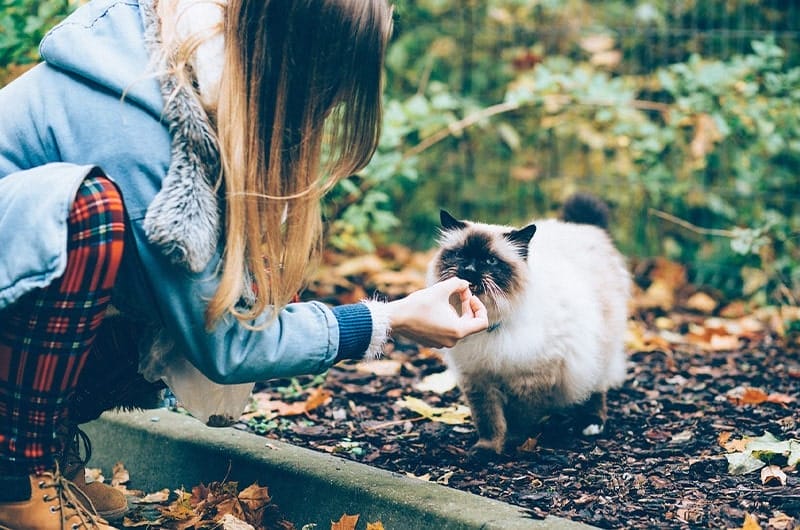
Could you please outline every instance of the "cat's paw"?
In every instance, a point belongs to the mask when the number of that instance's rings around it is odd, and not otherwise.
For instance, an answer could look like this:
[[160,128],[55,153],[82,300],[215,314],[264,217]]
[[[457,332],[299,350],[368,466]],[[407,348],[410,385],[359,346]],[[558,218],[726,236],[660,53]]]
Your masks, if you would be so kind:
[[476,442],[468,451],[468,457],[470,460],[483,462],[486,461],[495,460],[503,454],[502,449],[502,445],[495,443],[491,440],[481,439]]
[[583,436],[588,437],[592,437],[597,436],[603,433],[604,429],[604,424],[600,423],[590,423],[583,428],[581,432]]

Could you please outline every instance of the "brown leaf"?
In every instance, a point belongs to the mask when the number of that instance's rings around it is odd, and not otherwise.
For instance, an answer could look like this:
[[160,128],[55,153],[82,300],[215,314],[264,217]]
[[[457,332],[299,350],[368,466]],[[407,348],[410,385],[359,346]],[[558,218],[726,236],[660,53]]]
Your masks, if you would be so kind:
[[117,462],[113,467],[112,472],[111,485],[115,487],[126,483],[130,481],[130,476],[128,470],[124,466],[122,462]]
[[694,310],[703,313],[708,314],[712,313],[717,306],[717,301],[707,294],[703,292],[698,292],[691,296],[686,302],[686,308]]
[[384,530],[384,527],[380,521],[377,521],[373,523],[367,523],[367,525],[366,530]]
[[359,518],[359,515],[351,515],[343,514],[339,521],[331,523],[331,530],[355,530],[355,528]]
[[535,450],[538,445],[538,439],[534,437],[529,437],[519,446],[517,447],[517,451],[530,453],[535,452]]
[[333,393],[329,390],[322,387],[317,387],[310,394],[304,405],[304,411],[309,412],[328,403],[332,400]]
[[777,404],[787,407],[796,400],[795,397],[786,394],[780,393],[770,393],[765,401]]
[[761,480],[763,485],[768,486],[786,486],[787,476],[778,465],[769,465],[762,468],[761,473]]
[[726,395],[730,401],[737,405],[757,405],[767,401],[768,395],[763,390],[751,387],[740,387],[742,386],[731,389],[726,394]]

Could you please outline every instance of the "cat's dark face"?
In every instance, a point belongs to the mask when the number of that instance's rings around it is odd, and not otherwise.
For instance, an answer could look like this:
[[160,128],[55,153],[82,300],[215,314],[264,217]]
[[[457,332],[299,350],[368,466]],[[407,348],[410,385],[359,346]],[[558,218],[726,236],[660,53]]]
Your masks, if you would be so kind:
[[528,245],[536,229],[535,225],[529,225],[519,230],[499,226],[456,220],[448,212],[441,210],[442,232],[440,240],[440,249],[432,263],[433,273],[438,281],[456,276],[469,281],[471,290],[485,302],[498,306],[500,301],[512,299],[524,285],[527,268]]

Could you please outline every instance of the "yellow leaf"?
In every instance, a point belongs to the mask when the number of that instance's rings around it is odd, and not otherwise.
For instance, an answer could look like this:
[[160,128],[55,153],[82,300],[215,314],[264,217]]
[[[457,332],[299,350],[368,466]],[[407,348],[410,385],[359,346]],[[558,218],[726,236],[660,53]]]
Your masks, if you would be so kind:
[[756,517],[751,514],[746,513],[744,523],[740,530],[762,530],[760,525]]
[[339,521],[331,523],[331,530],[355,530],[355,528],[359,518],[359,515],[351,515],[343,514]]
[[376,521],[376,522],[367,524],[366,530],[384,530],[384,527],[380,521]]
[[444,408],[430,406],[425,402],[417,398],[408,396],[403,399],[399,400],[398,404],[405,408],[413,411],[430,420],[454,425],[467,423],[467,419],[471,416],[469,407],[459,404]]

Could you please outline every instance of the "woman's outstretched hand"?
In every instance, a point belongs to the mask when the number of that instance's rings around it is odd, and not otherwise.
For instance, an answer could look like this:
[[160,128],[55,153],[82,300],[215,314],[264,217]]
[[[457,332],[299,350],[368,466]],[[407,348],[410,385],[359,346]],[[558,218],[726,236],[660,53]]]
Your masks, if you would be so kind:
[[[410,294],[404,298],[389,303],[391,332],[405,337],[427,347],[452,347],[461,339],[471,334],[485,330],[488,326],[487,310],[481,301],[470,291],[468,282],[458,278],[452,278]],[[457,299],[458,307],[451,305],[450,299]]]

